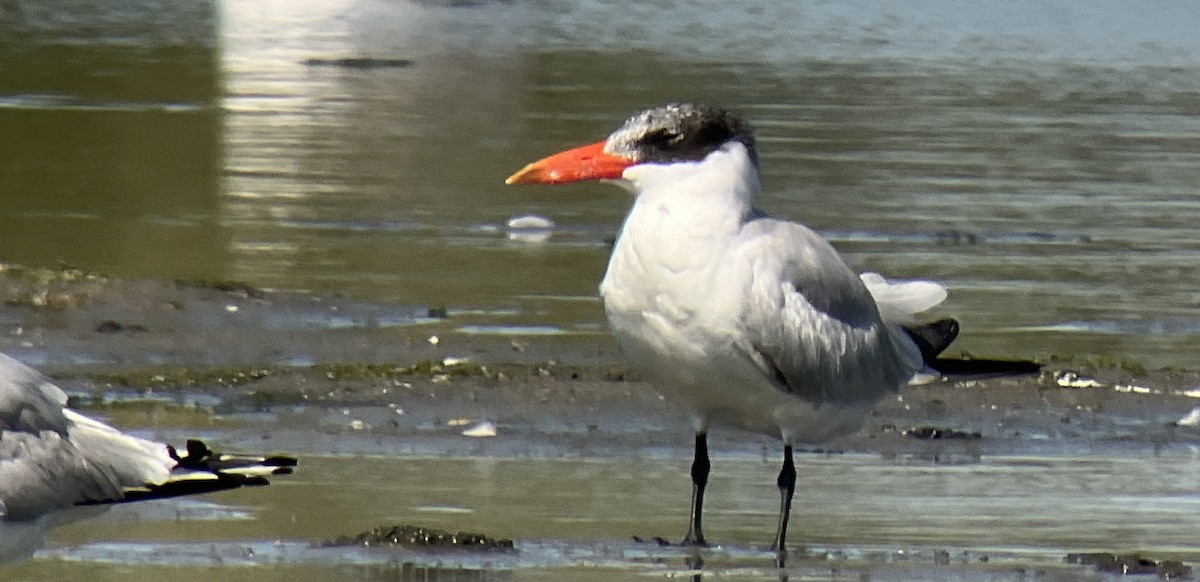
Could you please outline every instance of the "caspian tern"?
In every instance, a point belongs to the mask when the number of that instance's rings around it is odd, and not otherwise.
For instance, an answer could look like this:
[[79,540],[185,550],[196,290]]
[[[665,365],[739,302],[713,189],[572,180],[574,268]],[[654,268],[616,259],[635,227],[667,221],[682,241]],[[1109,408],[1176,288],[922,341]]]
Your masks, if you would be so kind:
[[266,476],[291,473],[297,462],[294,458],[218,455],[199,441],[189,441],[182,457],[172,447],[125,434],[112,427],[66,408],[67,395],[36,371],[8,356],[0,354],[0,562],[23,557],[40,545],[40,540],[51,527],[73,520],[77,513],[66,511],[73,508],[179,496],[268,484]]
[[819,443],[860,429],[877,400],[896,392],[952,341],[959,328],[952,319],[909,328],[916,314],[940,303],[947,296],[944,286],[930,282],[890,283],[875,274],[856,275],[830,243],[804,225],[771,217],[753,206],[761,185],[755,139],[749,125],[725,110],[697,104],[672,103],[635,114],[605,140],[559,153],[530,164],[507,179],[506,184],[561,184],[588,180],[613,181],[636,194],[615,245],[600,290],[612,333],[632,367],[660,391],[691,408],[696,429],[690,523],[684,544],[705,545],[701,508],[710,467],[706,436],[711,425],[733,427],[781,438],[784,444],[783,466],[779,474],[780,512],[773,547],[782,557],[796,477],[793,456],[794,443]]

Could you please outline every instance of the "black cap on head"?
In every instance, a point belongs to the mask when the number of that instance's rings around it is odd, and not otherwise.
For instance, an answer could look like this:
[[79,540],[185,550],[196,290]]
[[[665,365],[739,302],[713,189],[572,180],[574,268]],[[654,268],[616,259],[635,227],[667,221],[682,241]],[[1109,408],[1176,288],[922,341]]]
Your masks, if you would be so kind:
[[631,117],[607,139],[606,149],[609,153],[627,158],[640,163],[670,163],[682,161],[699,161],[733,140],[744,144],[756,168],[758,164],[754,135],[750,126],[726,110],[705,105],[689,103],[671,103],[646,110]]

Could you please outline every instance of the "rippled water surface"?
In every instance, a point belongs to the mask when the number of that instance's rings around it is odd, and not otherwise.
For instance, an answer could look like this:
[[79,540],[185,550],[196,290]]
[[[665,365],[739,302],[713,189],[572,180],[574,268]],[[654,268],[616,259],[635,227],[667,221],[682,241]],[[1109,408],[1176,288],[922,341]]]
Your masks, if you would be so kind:
[[[41,264],[61,260],[116,274],[237,279],[268,287],[328,292],[408,304],[514,309],[511,324],[596,329],[603,321],[594,293],[628,198],[608,187],[504,188],[501,179],[534,157],[600,137],[640,107],[674,98],[726,104],[752,120],[759,130],[765,178],[764,209],[814,226],[834,240],[855,266],[899,277],[934,277],[953,289],[945,310],[965,321],[964,350],[1015,355],[1102,354],[1162,365],[1193,365],[1200,328],[1196,183],[1200,183],[1200,45],[1193,34],[1196,8],[1119,3],[938,3],[882,9],[871,3],[779,3],[429,2],[375,0],[364,2],[107,3],[103,8],[17,1],[4,9],[0,93],[0,173],[5,181],[0,236],[3,259]],[[557,225],[542,243],[507,236],[506,221],[526,212],[549,216]],[[308,61],[349,57],[408,58],[413,66],[348,67],[311,65]]]
[[[62,261],[118,276],[243,281],[259,287],[345,295],[370,307],[343,317],[384,318],[444,306],[461,333],[551,336],[605,333],[596,288],[629,198],[610,187],[509,188],[503,178],[540,155],[602,138],[631,112],[668,100],[701,100],[731,107],[757,126],[764,176],[763,209],[811,225],[833,240],[857,269],[945,281],[952,293],[941,311],[963,320],[962,350],[1000,356],[1100,355],[1158,366],[1196,367],[1200,325],[1200,6],[1152,2],[808,2],[284,0],[201,2],[18,0],[0,6],[0,260],[41,266]],[[677,535],[683,494],[655,477],[677,482],[685,467],[658,459],[522,460],[484,454],[460,460],[325,457],[333,446],[316,446],[302,473],[268,490],[224,495],[218,505],[119,508],[103,519],[65,527],[39,559],[8,571],[5,579],[140,579],[169,562],[174,580],[243,580],[245,565],[263,579],[595,579],[685,572],[682,556],[630,543],[630,535]],[[1007,559],[1056,571],[1068,550],[1153,548],[1195,560],[1195,460],[1176,450],[1162,459],[995,458],[963,470],[884,464],[853,456],[809,459],[812,467],[794,521],[817,555],[827,548],[905,579],[955,578],[957,570],[926,570],[941,549],[970,564],[960,579],[1018,579]],[[332,557],[308,549],[305,542],[361,525],[418,520],[431,526],[483,528],[525,544],[517,566],[466,560],[467,574],[431,574],[440,558],[417,557],[418,573],[398,575],[394,559],[372,554]],[[756,549],[771,530],[774,464],[737,456],[714,487],[713,531],[729,544],[726,574],[735,579],[772,579],[769,561]],[[554,221],[548,233],[510,233],[508,220],[529,213]],[[829,562],[814,557],[796,576],[830,577]],[[544,514],[525,514],[529,490],[545,493]],[[347,58],[393,59],[373,67],[337,64]],[[996,490],[996,483],[1022,483],[1034,489]],[[844,504],[834,493],[860,487]],[[329,505],[293,509],[316,497]]]
[[[676,538],[684,521],[685,463],[655,459],[459,457],[455,459],[381,457],[308,457],[302,473],[261,490],[226,493],[216,500],[118,506],[102,517],[59,528],[53,545],[28,564],[8,567],[6,579],[67,579],[124,580],[154,572],[179,580],[303,579],[308,580],[592,580],[676,577],[686,574],[688,550],[632,540],[632,536]],[[792,534],[805,540],[792,559],[790,574],[799,579],[978,580],[1110,580],[1090,568],[1065,564],[1066,554],[1118,547],[1130,551],[1149,549],[1187,561],[1200,558],[1191,538],[1199,525],[1196,509],[1200,499],[1186,484],[1197,479],[1194,458],[1169,455],[1148,464],[1139,459],[1001,457],[970,466],[881,465],[871,456],[804,456]],[[771,553],[762,549],[774,530],[774,461],[717,456],[705,528],[716,545],[703,553],[707,570],[724,580],[778,580]],[[515,539],[515,553],[491,553],[406,549],[318,548],[313,543],[347,533],[334,528],[355,522],[363,527],[407,522],[454,531],[486,531]],[[1145,469],[1154,470],[1154,484],[1143,478]],[[529,491],[538,491],[536,505],[529,502]]]

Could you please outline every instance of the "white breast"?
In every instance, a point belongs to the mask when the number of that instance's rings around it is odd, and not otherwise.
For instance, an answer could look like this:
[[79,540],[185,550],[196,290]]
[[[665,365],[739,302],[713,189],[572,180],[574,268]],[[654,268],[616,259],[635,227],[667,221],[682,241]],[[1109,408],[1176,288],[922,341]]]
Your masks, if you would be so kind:
[[[898,388],[872,379],[884,376],[875,363],[890,357],[891,345],[878,338],[870,321],[862,330],[808,304],[790,307],[789,298],[800,292],[792,286],[797,264],[817,268],[812,280],[835,287],[815,289],[824,307],[839,316],[851,312],[882,325],[863,285],[820,237],[798,225],[764,230],[762,217],[750,205],[758,187],[757,172],[743,146],[734,142],[700,162],[632,166],[624,175],[638,195],[618,237],[601,290],[612,333],[632,366],[659,390],[689,407],[695,414],[697,430],[705,430],[710,422],[800,441],[817,442],[858,429],[875,398]],[[856,351],[844,362],[853,366],[849,372],[841,366],[844,350]],[[796,387],[781,384],[780,375],[799,382]],[[843,294],[838,285],[851,286]],[[858,310],[856,301],[868,302]]]

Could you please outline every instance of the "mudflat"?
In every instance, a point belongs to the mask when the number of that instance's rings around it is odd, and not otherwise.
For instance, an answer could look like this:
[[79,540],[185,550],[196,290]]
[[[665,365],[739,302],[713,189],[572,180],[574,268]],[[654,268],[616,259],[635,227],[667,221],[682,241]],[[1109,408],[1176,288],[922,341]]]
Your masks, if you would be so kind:
[[[172,441],[198,435],[227,449],[272,450],[302,457],[298,473],[267,488],[154,508],[120,508],[104,518],[59,528],[41,553],[11,571],[31,575],[99,562],[147,569],[166,560],[183,561],[176,579],[189,579],[214,560],[240,559],[282,573],[298,569],[318,577],[345,563],[369,563],[389,575],[406,566],[432,576],[465,571],[484,579],[594,576],[604,572],[716,573],[737,579],[776,576],[764,547],[771,534],[779,443],[756,435],[714,431],[710,531],[716,547],[698,551],[676,545],[685,520],[691,428],[687,413],[629,372],[604,330],[577,334],[476,333],[446,310],[363,303],[348,298],[279,293],[234,283],[114,279],[71,270],[19,271],[0,279],[6,329],[0,348],[46,372],[72,395],[72,405],[122,427]],[[863,430],[831,442],[801,447],[792,574],[848,572],[902,579],[1017,579],[1015,572],[1107,576],[1121,568],[1181,574],[1200,554],[1180,538],[1195,497],[1194,458],[1200,435],[1191,411],[1200,404],[1200,372],[1181,369],[1147,369],[1134,362],[1065,354],[1046,358],[1040,375],[939,380],[912,386],[881,402]],[[435,531],[440,538],[511,540],[511,548],[497,556],[407,545],[368,548],[321,542],[362,539],[372,531]],[[168,529],[162,513],[193,523]]]

